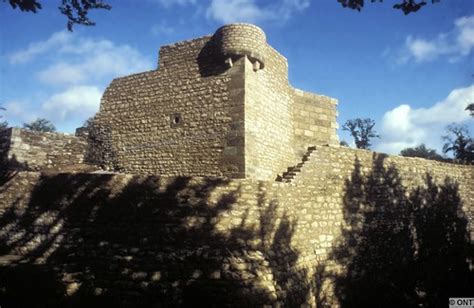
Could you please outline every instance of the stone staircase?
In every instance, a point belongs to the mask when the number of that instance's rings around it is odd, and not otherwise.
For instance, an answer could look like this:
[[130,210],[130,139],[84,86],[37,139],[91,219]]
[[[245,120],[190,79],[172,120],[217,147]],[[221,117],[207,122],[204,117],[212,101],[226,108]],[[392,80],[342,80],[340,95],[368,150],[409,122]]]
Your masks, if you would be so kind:
[[301,162],[294,166],[288,167],[286,172],[284,172],[281,176],[279,175],[277,176],[276,181],[288,183],[292,182],[292,181],[301,170],[306,162],[310,160],[310,157],[312,153],[316,150],[316,146],[312,146],[308,147],[307,151],[303,156]]

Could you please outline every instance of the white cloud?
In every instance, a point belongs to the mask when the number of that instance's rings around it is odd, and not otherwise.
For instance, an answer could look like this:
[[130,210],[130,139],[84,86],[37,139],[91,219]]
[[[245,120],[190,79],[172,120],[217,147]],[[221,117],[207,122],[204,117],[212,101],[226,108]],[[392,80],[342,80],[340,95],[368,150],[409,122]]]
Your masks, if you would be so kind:
[[6,106],[9,110],[6,117],[9,122],[16,125],[33,120],[38,117],[45,118],[52,121],[61,130],[72,131],[86,119],[98,111],[103,89],[112,79],[121,76],[152,69],[154,65],[152,61],[137,50],[125,44],[118,44],[105,39],[90,38],[64,32],[53,33],[46,41],[32,43],[26,48],[10,55],[9,59],[11,64],[25,63],[34,60],[39,69],[30,74],[46,85],[30,97],[25,97],[20,101],[35,102],[28,104],[20,103],[13,101]]
[[190,4],[192,5],[196,4],[196,0],[157,0],[160,4],[166,8],[176,5],[182,6]]
[[456,27],[459,31],[457,38],[456,38],[460,53],[465,56],[469,54],[474,47],[474,16],[464,17],[457,19],[455,23]]
[[408,36],[406,40],[406,46],[410,54],[417,62],[428,61],[433,59],[439,55],[440,51],[437,45],[442,45],[444,44],[439,44],[421,39],[415,39],[411,36]]
[[47,40],[38,42],[31,43],[26,49],[18,51],[10,55],[9,60],[10,64],[25,63],[33,59],[35,56],[43,54],[51,50],[56,47],[67,43],[71,40],[72,36],[73,35],[65,31],[61,31],[53,34]]
[[72,65],[63,62],[59,62],[37,73],[39,80],[45,83],[53,84],[70,83],[80,83],[86,80],[86,76],[84,68],[79,65]]
[[79,38],[68,44],[61,46],[58,52],[62,55],[61,60],[44,69],[37,73],[39,80],[45,83],[54,85],[63,84],[80,84],[86,82],[99,82],[112,79],[113,78],[137,72],[148,70],[152,68],[152,62],[147,59],[136,50],[127,45],[118,45],[106,40],[99,40]]
[[455,26],[453,30],[447,33],[441,33],[436,38],[432,39],[416,38],[410,35],[406,38],[404,48],[400,54],[398,60],[399,63],[405,63],[411,60],[418,62],[424,62],[431,61],[441,56],[447,56],[449,61],[452,62],[456,61],[459,57],[468,56],[474,48],[474,15],[460,18],[455,21]]
[[255,22],[259,20],[266,19],[270,13],[265,13],[264,10],[256,6],[253,0],[213,0],[208,8],[207,13],[208,18],[212,18],[216,20],[220,21],[224,23],[230,23],[239,21],[242,22]]
[[80,126],[85,120],[92,116],[98,111],[103,90],[94,86],[83,86],[73,86],[68,88],[61,92],[55,93],[44,99],[38,101],[39,104],[34,104],[27,100],[17,101],[9,101],[5,105],[4,119],[8,121],[9,125],[22,127],[23,123],[28,123],[33,121],[38,118],[44,118],[49,120],[61,131],[74,132],[75,128]]
[[61,122],[79,118],[83,120],[91,116],[98,111],[102,94],[102,91],[98,88],[94,86],[74,86],[60,93],[55,94],[42,103],[42,110],[44,113],[44,117],[53,121],[57,121]]
[[275,1],[272,5],[259,6],[256,0],[212,0],[210,5],[207,10],[207,17],[224,23],[243,22],[247,22],[254,23],[264,21],[273,21],[280,20],[284,21],[288,19],[296,12],[302,11],[310,6],[310,0],[283,0]]
[[10,101],[3,106],[5,109],[5,113],[6,113],[11,116],[22,114],[24,109],[24,103],[17,101]]
[[116,77],[147,70],[152,69],[153,65],[152,61],[148,59],[135,49],[125,44],[121,45],[116,44],[108,40],[102,39],[87,38],[61,31],[53,34],[46,40],[30,44],[26,49],[18,51],[10,55],[9,59],[11,64],[25,63],[48,52],[48,58],[57,60],[49,66],[43,69],[36,74],[40,81],[45,83],[54,85],[69,84],[76,84],[96,82],[107,82]]
[[444,133],[445,127],[451,123],[461,123],[470,120],[469,114],[465,109],[468,104],[474,101],[474,84],[468,87],[455,89],[443,100],[434,104],[428,108],[419,108],[415,109],[406,104],[401,105],[385,113],[382,122],[381,140],[376,146],[377,151],[397,154],[403,149],[407,147],[413,147],[425,142],[428,147],[437,149],[439,152],[442,147],[442,142],[441,137]]
[[175,29],[174,28],[163,23],[159,24],[157,24],[152,26],[151,31],[152,34],[157,36],[162,35],[170,35],[175,33]]
[[7,120],[10,126],[20,126],[24,123],[28,123],[34,120],[38,117],[38,113],[33,106],[29,103],[25,101],[9,101],[3,106],[5,110],[3,114],[5,116],[0,120]]

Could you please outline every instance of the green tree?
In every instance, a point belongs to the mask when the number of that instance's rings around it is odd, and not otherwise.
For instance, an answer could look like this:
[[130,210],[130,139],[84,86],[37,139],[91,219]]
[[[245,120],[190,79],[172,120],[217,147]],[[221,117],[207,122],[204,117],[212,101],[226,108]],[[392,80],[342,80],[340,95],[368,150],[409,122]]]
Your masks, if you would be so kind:
[[87,129],[91,128],[94,122],[94,116],[92,117],[90,117],[85,121],[84,122],[82,126],[82,127]]
[[354,139],[357,148],[362,149],[369,149],[371,145],[370,140],[374,138],[381,138],[376,133],[374,129],[375,121],[369,118],[361,119],[360,117],[355,119],[351,119],[346,121],[342,128],[346,131],[349,131]]
[[455,158],[464,162],[470,163],[474,163],[474,142],[469,133],[467,126],[463,125],[459,125],[451,124],[447,128],[448,135],[443,136],[443,138],[446,142],[443,147],[443,152],[445,153],[452,152]]
[[472,103],[468,105],[465,109],[466,110],[470,112],[470,115],[474,117],[474,103]]
[[[416,12],[428,3],[426,0],[404,0],[400,2],[393,5],[393,8],[401,10],[405,15]],[[366,1],[362,0],[336,0],[344,7],[357,10],[359,11],[363,8]],[[383,2],[383,0],[371,0],[371,2]],[[441,1],[439,0],[431,0],[433,4]]]
[[88,136],[92,129],[93,131],[94,127],[94,117],[89,117],[83,124],[81,127],[76,128],[75,135],[81,137],[83,137]]
[[[8,127],[8,123],[5,121],[0,121],[0,131],[2,131]],[[0,107],[0,111],[1,110],[5,111],[6,109],[2,107]],[[0,116],[0,119],[4,117],[2,116]]]
[[[72,31],[73,25],[77,24],[89,26],[96,24],[88,17],[89,10],[98,9],[105,9],[110,10],[112,6],[108,4],[101,0],[61,0],[61,4],[58,8],[61,13],[67,17],[67,27],[69,31]],[[13,9],[19,8],[21,11],[28,12],[37,13],[42,7],[41,3],[36,0],[7,0]]]
[[[72,32],[73,25],[76,24],[91,26],[96,24],[88,17],[89,10],[96,9],[104,9],[111,10],[111,5],[101,0],[61,0],[60,5],[58,8],[61,13],[67,17],[67,28]],[[8,0],[8,1],[12,8],[18,8],[22,11],[36,13],[43,8],[39,0]],[[426,4],[428,0],[398,0],[401,1],[393,5],[393,8],[401,10],[405,15],[414,12],[416,12]],[[359,11],[364,7],[365,0],[337,0],[342,6]],[[371,0],[371,2],[383,2],[383,0]],[[440,2],[442,0],[431,0],[432,3]]]
[[48,120],[41,118],[39,118],[34,121],[30,123],[24,123],[23,126],[26,129],[34,131],[43,132],[55,132],[56,130],[55,126]]
[[444,160],[442,156],[435,152],[437,151],[426,147],[425,144],[420,144],[420,145],[413,148],[408,147],[410,148],[403,149],[400,153],[401,156],[410,157],[417,157],[434,160]]

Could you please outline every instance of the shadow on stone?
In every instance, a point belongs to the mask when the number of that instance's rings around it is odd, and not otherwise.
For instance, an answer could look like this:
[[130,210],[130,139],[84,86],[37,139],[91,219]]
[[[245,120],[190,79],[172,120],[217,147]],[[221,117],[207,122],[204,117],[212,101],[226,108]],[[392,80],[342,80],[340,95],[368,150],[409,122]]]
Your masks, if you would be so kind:
[[393,166],[384,166],[384,156],[374,154],[372,170],[368,172],[363,171],[358,160],[354,162],[355,166],[351,179],[346,181],[344,201],[344,224],[341,237],[330,255],[327,265],[318,267],[315,272],[316,297],[319,307],[332,306],[331,293],[342,307],[368,307],[381,304],[393,307],[434,307],[446,302],[449,297],[467,297],[474,282],[469,266],[474,255],[467,228],[467,218],[463,211],[457,183],[446,177],[443,182],[437,184],[428,172],[425,176],[424,183],[414,190],[407,190],[403,185],[397,169]]
[[[155,176],[122,176],[91,174],[72,174],[38,175],[32,194],[9,204],[0,221],[0,244],[2,255],[17,255],[16,259],[0,267],[0,294],[9,308],[18,304],[30,307],[82,307],[86,305],[114,305],[122,307],[136,307],[191,306],[196,303],[213,307],[261,306],[277,301],[277,293],[282,303],[302,303],[305,298],[295,293],[306,295],[305,282],[294,279],[293,285],[289,285],[290,278],[299,277],[306,274],[295,269],[299,253],[291,248],[291,239],[296,223],[284,214],[278,221],[275,215],[282,213],[277,203],[266,199],[264,190],[260,189],[258,207],[263,211],[257,215],[266,228],[247,223],[249,212],[244,213],[241,224],[222,231],[216,230],[216,224],[223,213],[231,213],[241,190],[239,184],[220,194],[217,200],[211,198],[218,187],[229,185],[227,180],[216,178],[162,178]],[[35,294],[34,284],[19,282],[30,275],[41,280],[41,295],[25,297],[21,294]],[[16,185],[30,185],[28,181],[18,180]]]
[[204,46],[199,53],[197,60],[199,68],[199,72],[201,77],[207,77],[216,76],[220,75],[226,71],[227,71],[228,67],[223,56],[218,54],[214,39],[212,37]]

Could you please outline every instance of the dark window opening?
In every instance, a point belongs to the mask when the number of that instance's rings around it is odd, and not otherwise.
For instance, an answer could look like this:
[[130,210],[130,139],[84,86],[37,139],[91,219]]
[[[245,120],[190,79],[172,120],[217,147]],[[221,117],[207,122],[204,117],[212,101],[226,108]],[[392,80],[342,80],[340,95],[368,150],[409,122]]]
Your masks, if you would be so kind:
[[170,115],[170,123],[171,127],[175,127],[180,126],[183,124],[183,120],[181,114],[179,113],[174,113]]

